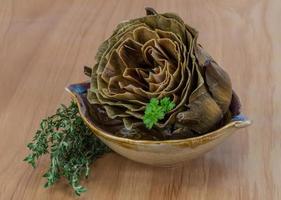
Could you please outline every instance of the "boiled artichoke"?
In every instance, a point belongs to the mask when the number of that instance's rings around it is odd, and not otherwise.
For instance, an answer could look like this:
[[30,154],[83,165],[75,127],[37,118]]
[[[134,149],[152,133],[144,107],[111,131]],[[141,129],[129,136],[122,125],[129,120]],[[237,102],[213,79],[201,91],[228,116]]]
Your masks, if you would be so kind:
[[132,129],[142,124],[143,117],[146,106],[152,98],[160,99],[168,96],[176,106],[166,114],[164,119],[158,122],[154,128],[163,129],[166,127],[173,127],[173,132],[178,133],[178,132],[187,130],[202,134],[214,129],[221,120],[229,113],[229,109],[232,97],[232,88],[229,76],[197,42],[198,32],[193,28],[185,24],[183,20],[177,15],[170,13],[159,14],[154,10],[148,7],[147,12],[147,16],[123,22],[119,24],[111,37],[104,41],[98,50],[96,57],[96,64],[93,66],[91,76],[91,84],[87,97],[92,106],[98,105],[102,107],[110,119],[115,119],[122,120],[126,129]]

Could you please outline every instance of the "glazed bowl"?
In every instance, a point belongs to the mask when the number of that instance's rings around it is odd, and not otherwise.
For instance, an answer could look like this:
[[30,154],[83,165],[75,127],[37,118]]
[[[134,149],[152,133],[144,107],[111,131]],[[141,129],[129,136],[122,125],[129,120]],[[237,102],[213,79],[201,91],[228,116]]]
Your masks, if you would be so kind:
[[250,125],[252,123],[247,118],[240,114],[233,117],[231,121],[222,127],[216,130],[200,136],[186,139],[168,140],[157,141],[147,140],[138,140],[119,137],[109,133],[101,129],[91,120],[88,109],[89,103],[86,97],[87,90],[91,84],[86,82],[85,83],[81,83],[69,85],[66,89],[72,96],[78,105],[79,111],[84,121],[89,127],[95,135],[114,151],[123,156],[134,161],[146,164],[160,166],[169,166],[195,158],[209,151],[221,143],[233,133],[240,129]]

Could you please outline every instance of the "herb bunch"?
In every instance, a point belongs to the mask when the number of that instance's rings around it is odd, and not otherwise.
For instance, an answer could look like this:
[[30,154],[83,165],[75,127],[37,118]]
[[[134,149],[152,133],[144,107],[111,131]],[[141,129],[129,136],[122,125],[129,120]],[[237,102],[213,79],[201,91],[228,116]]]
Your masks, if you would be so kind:
[[39,130],[36,132],[32,142],[26,146],[32,151],[24,160],[34,167],[36,166],[35,162],[44,154],[50,154],[50,165],[48,171],[42,176],[48,179],[44,187],[48,188],[58,181],[61,177],[65,177],[76,193],[78,195],[86,191],[85,187],[80,185],[80,179],[84,177],[87,178],[89,174],[90,164],[102,155],[110,150],[107,146],[98,139],[84,123],[79,113],[76,103],[72,101],[68,107],[64,105],[57,109],[56,114],[41,121]]
[[175,106],[175,104],[171,101],[169,97],[165,97],[159,101],[158,99],[154,98],[150,99],[149,105],[148,103],[145,110],[145,114],[143,118],[143,121],[147,128],[150,129],[158,122],[158,120],[164,119],[166,113],[172,110]]

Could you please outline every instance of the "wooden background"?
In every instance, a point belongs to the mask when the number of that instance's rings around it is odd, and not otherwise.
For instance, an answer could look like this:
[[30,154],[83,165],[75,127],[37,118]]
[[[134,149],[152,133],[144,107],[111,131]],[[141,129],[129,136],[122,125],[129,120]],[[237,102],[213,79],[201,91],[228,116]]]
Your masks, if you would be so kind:
[[122,20],[143,16],[145,6],[152,6],[160,12],[171,11],[178,13],[186,22],[199,30],[199,41],[230,74],[235,88],[243,103],[243,112],[253,120],[253,126],[238,132],[217,148],[204,156],[184,164],[176,168],[155,168],[135,163],[115,154],[108,154],[93,165],[90,180],[83,182],[89,191],[79,199],[111,200],[165,199],[194,200],[201,199],[226,200],[247,199],[262,200],[281,199],[281,108],[280,104],[281,96],[280,86],[281,82],[281,0],[173,0],[148,1],[144,0],[122,0],[118,1],[100,0],[87,1],[77,0],[0,0],[0,196],[0,200],[17,199],[35,200],[58,199],[74,199],[72,191],[64,181],[46,191],[42,186],[45,181],[41,176],[48,164],[47,157],[40,160],[38,168],[34,170],[22,161],[28,152],[25,146],[31,139],[42,118],[53,113],[60,103],[68,103],[70,99],[64,88],[67,84],[87,79],[82,73],[84,65],[91,65],[95,63],[94,56],[100,43],[111,34],[114,27]]

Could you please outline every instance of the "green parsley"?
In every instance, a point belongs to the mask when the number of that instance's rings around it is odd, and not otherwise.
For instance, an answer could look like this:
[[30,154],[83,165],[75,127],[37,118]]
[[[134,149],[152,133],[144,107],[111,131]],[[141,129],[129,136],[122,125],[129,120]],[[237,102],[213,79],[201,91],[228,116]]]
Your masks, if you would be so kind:
[[169,97],[165,97],[159,101],[158,99],[154,98],[151,99],[149,103],[146,107],[144,117],[143,116],[143,121],[147,128],[150,129],[158,122],[158,120],[164,119],[166,113],[172,110],[175,106],[175,104],[171,101]]
[[87,190],[79,184],[82,177],[88,177],[90,168],[90,164],[103,154],[110,151],[108,147],[98,139],[84,123],[79,113],[76,103],[72,101],[69,107],[62,105],[54,115],[45,119],[40,123],[40,127],[35,134],[32,142],[27,145],[27,146],[32,152],[23,160],[35,167],[35,163],[42,155],[50,153],[50,163],[49,168],[43,176],[48,180],[44,186],[47,188],[51,186],[58,181],[61,177],[65,177],[77,195],[79,195]]

